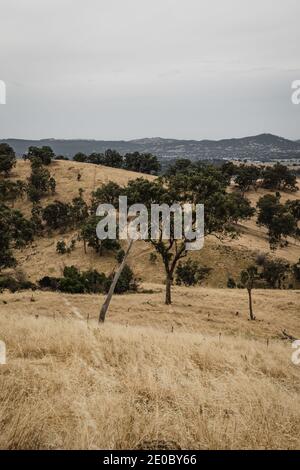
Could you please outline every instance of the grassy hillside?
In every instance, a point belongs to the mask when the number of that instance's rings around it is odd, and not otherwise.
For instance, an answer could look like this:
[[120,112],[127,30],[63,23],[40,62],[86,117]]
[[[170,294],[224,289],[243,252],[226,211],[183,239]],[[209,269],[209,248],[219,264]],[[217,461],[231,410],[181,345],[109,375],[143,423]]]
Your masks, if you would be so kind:
[[[173,311],[166,311],[160,300],[160,296],[127,295],[114,300],[108,322],[99,329],[92,319],[88,322],[79,318],[89,313],[94,316],[101,300],[99,296],[66,296],[44,293],[35,293],[33,303],[29,293],[5,294],[0,305],[0,331],[8,349],[8,363],[0,368],[0,422],[5,423],[0,438],[0,448],[37,448],[126,449],[130,448],[237,449],[300,448],[300,422],[299,394],[300,390],[300,368],[291,363],[291,344],[282,340],[277,333],[284,326],[299,332],[299,316],[296,308],[299,292],[259,292],[255,295],[257,314],[262,322],[247,322],[246,317],[246,300],[242,292],[204,289],[176,289]],[[241,317],[235,317],[235,309],[240,309]],[[170,325],[176,325],[172,334]]]
[[[205,284],[214,287],[226,287],[228,277],[238,277],[241,270],[255,258],[257,252],[270,252],[265,230],[257,226],[254,219],[239,225],[240,237],[236,240],[218,240],[214,237],[206,237],[204,249],[191,255],[205,266],[210,266],[212,270]],[[99,258],[92,249],[88,249],[87,255],[84,254],[82,242],[77,243],[75,251],[68,255],[62,256],[56,253],[56,244],[58,240],[69,241],[76,236],[76,232],[69,231],[63,234],[53,233],[43,238],[36,239],[32,245],[15,254],[18,261],[18,269],[24,271],[33,282],[45,275],[61,275],[64,266],[74,264],[82,269],[95,268],[106,273],[110,273],[116,262],[113,254],[105,254]],[[92,191],[103,183],[113,181],[121,185],[126,185],[129,180],[142,176],[150,179],[154,177],[118,169],[89,164],[66,161],[54,161],[49,168],[57,182],[56,195],[42,199],[42,206],[54,200],[71,201],[73,197],[77,196],[80,188],[84,189],[84,197],[89,200]],[[149,258],[152,248],[146,242],[137,242],[128,262],[142,281],[150,282],[154,279],[158,282],[164,281],[164,270],[159,258],[155,264],[150,263]],[[275,256],[282,257],[292,262],[296,262],[300,257],[300,243],[290,240],[289,247],[276,250]],[[18,161],[12,175],[13,179],[20,179],[24,180],[30,175],[30,162]],[[251,192],[246,194],[254,206],[261,195],[266,194],[265,190],[260,189],[256,192]],[[18,201],[16,205],[25,213],[30,214],[31,204],[27,201]],[[299,198],[299,192],[291,194],[282,194],[282,200]],[[77,181],[77,174],[81,173],[81,180]]]
[[[253,306],[257,321],[248,321],[248,297],[245,289],[225,289],[228,276],[237,277],[259,251],[269,251],[265,231],[256,226],[255,219],[239,226],[241,237],[233,241],[222,241],[208,236],[203,250],[189,255],[213,269],[204,287],[173,287],[173,304],[167,308],[164,304],[164,272],[159,260],[153,263],[149,261],[150,247],[146,242],[136,242],[128,261],[141,280],[140,293],[113,296],[105,324],[98,326],[97,319],[104,295],[77,295],[38,291],[4,292],[0,294],[0,339],[6,343],[8,363],[0,366],[0,448],[5,449],[248,449],[300,449],[300,367],[292,363],[292,342],[285,337],[283,331],[300,339],[299,304],[300,290],[253,290]],[[56,254],[56,242],[62,239],[71,240],[77,232],[70,231],[63,234],[53,233],[38,239],[30,246],[15,253],[18,261],[17,271],[35,281],[45,275],[61,275],[64,266],[73,264],[84,269],[93,268],[110,273],[116,263],[114,255],[97,256],[90,248],[86,256],[80,241],[71,255]],[[122,170],[57,160],[49,167],[57,182],[57,195],[42,200],[43,205],[54,199],[71,200],[82,187],[88,200],[92,191],[103,182],[113,181],[122,184],[141,175]],[[276,254],[294,262],[300,257],[300,246],[292,241],[287,248],[278,250]],[[13,175],[14,179],[26,179],[30,170],[30,163],[19,161]],[[30,215],[30,203],[24,199],[15,205]],[[248,193],[253,205],[265,191]],[[299,197],[299,194],[283,195],[284,199]],[[83,176],[77,181],[78,172]]]

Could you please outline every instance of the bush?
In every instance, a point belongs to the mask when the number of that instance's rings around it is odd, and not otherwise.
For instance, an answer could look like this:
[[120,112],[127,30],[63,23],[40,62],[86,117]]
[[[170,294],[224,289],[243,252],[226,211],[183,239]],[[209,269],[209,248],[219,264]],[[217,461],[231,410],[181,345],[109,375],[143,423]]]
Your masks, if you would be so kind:
[[76,241],[75,239],[72,239],[70,243],[70,245],[67,245],[65,241],[63,240],[57,242],[56,249],[57,253],[62,254],[62,255],[68,253],[66,254],[70,254],[75,249]]
[[29,199],[34,203],[38,202],[44,196],[50,193],[55,194],[56,183],[55,179],[51,176],[49,171],[45,168],[42,167],[41,159],[36,158],[31,159],[31,174],[28,179],[27,190],[27,194]]
[[228,278],[227,284],[227,288],[233,289],[237,287],[236,283],[233,278],[229,277],[231,278]]
[[156,253],[151,252],[149,256],[149,259],[150,263],[155,264],[157,260],[157,256]]
[[30,146],[28,150],[27,154],[23,155],[23,159],[28,160],[27,159],[31,161],[35,160],[39,160],[43,165],[50,165],[52,160],[56,157],[51,147],[47,146],[40,147]]
[[26,290],[30,289],[34,290],[36,289],[36,285],[27,280],[22,280],[20,281],[10,276],[0,276],[0,291],[4,290],[2,289],[7,289],[11,291],[12,293],[16,292],[20,290]]
[[7,177],[12,169],[16,164],[16,158],[14,150],[8,144],[4,143],[3,143],[1,144],[0,145],[0,173],[2,173]]
[[[64,268],[63,277],[59,278],[46,276],[39,280],[39,288],[75,294],[88,293],[107,293],[111,284],[113,278],[113,274],[108,277],[103,273],[99,273],[97,270],[91,270],[80,272],[80,270],[74,266],[69,266]],[[132,271],[126,264],[116,286],[115,293],[121,294],[127,291],[137,291],[137,282]]]
[[84,284],[81,281],[81,279],[72,278],[67,277],[65,278],[61,278],[59,281],[59,290],[63,292],[74,294],[78,294],[86,292]]
[[45,222],[47,227],[54,230],[59,229],[65,229],[71,225],[71,208],[70,204],[66,203],[56,200],[55,202],[51,203],[44,208],[42,214],[42,218]]
[[299,263],[294,264],[293,267],[293,272],[295,277],[297,281],[300,281],[300,258],[298,262]]
[[294,192],[298,189],[297,184],[297,180],[295,172],[288,169],[288,167],[279,163],[277,163],[273,166],[265,168],[263,172],[263,176],[262,187],[267,189],[278,190],[290,191]]
[[0,291],[4,290],[2,289],[7,289],[14,293],[15,292],[18,290],[18,282],[14,279],[11,277],[7,276],[1,276],[0,279]]
[[56,251],[60,254],[65,254],[67,251],[67,249],[65,241],[58,241],[56,247]]
[[176,270],[176,284],[179,285],[192,286],[197,284],[204,280],[207,276],[211,270],[211,268],[204,267],[200,267],[198,263],[190,259],[185,262],[179,262],[178,266]]
[[274,259],[265,254],[259,254],[256,259],[256,265],[260,267],[260,278],[266,282],[268,287],[275,289],[281,289],[289,278],[290,270],[290,265],[286,260],[278,258]]
[[22,248],[33,241],[34,231],[34,227],[31,221],[27,220],[20,211],[12,210],[8,207],[0,203],[0,269],[16,266],[16,261],[13,255],[12,249],[17,248]]
[[121,249],[117,252],[116,256],[116,260],[120,265],[123,260],[125,255],[125,251],[122,249]]
[[40,288],[44,289],[55,290],[59,290],[59,284],[60,278],[45,276],[38,281]]
[[[120,276],[115,289],[115,293],[118,294],[122,294],[128,291],[132,291],[133,292],[137,291],[138,285],[137,281],[134,276],[134,274],[130,267],[127,265],[125,265],[123,270]],[[111,274],[106,280],[104,286],[105,292],[107,293],[108,292],[112,282],[114,274]]]
[[104,273],[100,273],[96,270],[88,270],[90,271],[83,272],[81,278],[87,292],[96,293],[104,292],[104,285],[107,279]]

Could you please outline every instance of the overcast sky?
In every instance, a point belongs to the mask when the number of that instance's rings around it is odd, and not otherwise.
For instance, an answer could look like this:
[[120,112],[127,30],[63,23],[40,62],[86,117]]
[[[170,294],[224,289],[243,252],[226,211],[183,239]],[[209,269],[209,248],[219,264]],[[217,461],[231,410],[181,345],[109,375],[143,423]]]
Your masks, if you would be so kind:
[[291,103],[291,82],[300,78],[300,0],[42,0],[0,0],[0,80],[5,80],[7,87],[7,105],[0,105],[0,137],[47,138],[129,139],[155,136],[191,139],[238,137],[268,132],[300,140],[300,107]]

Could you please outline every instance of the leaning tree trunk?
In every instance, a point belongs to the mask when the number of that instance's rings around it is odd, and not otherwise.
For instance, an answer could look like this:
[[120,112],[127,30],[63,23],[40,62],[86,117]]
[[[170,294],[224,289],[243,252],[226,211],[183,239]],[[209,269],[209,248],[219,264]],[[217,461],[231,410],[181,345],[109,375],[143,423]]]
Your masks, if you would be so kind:
[[253,312],[252,301],[252,294],[251,289],[248,289],[249,303],[250,320],[255,320],[255,316]]
[[170,305],[172,303],[171,298],[171,291],[172,279],[170,275],[167,275],[166,280],[166,288],[165,303],[166,305]]
[[108,293],[106,298],[101,308],[99,316],[99,323],[103,323],[105,320],[106,314],[108,310],[110,302],[114,293],[115,288],[119,278],[126,263],[126,260],[133,244],[133,240],[130,240],[129,246],[128,247],[121,264],[117,271],[116,272]]

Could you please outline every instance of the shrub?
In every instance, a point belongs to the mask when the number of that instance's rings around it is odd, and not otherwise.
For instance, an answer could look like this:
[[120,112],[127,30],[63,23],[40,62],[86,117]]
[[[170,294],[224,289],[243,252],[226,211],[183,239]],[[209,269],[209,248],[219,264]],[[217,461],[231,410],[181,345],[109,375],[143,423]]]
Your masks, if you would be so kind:
[[47,169],[42,167],[41,159],[35,158],[31,159],[31,169],[32,169],[30,177],[28,178],[27,191],[28,198],[33,202],[37,202],[44,196],[50,193],[55,194],[56,183],[55,179],[50,175],[50,173]]
[[[59,278],[46,276],[39,280],[38,284],[40,288],[75,294],[86,293],[104,293],[108,292],[110,286],[113,278],[113,274],[108,277],[103,273],[100,273],[96,270],[90,270],[81,272],[77,267],[73,266],[64,267],[63,277]],[[137,282],[131,269],[126,264],[116,286],[115,293],[121,294],[127,291],[137,291]]]
[[56,245],[56,251],[60,254],[65,254],[67,251],[67,249],[65,241],[58,241]]
[[39,280],[38,283],[40,288],[44,289],[55,290],[59,290],[59,284],[60,278],[51,277],[47,276],[45,276]]
[[36,285],[27,280],[18,280],[10,276],[0,276],[0,291],[4,289],[8,289],[9,290],[13,293],[18,291],[21,290],[26,290],[30,289],[34,290],[36,289]]
[[96,270],[88,270],[90,271],[83,272],[81,278],[87,292],[95,293],[104,292],[104,285],[107,279],[104,273],[100,273]]
[[49,228],[54,230],[59,229],[65,229],[71,225],[71,209],[70,204],[61,202],[56,200],[56,201],[48,205],[44,208],[42,213],[42,217],[46,224]]
[[229,277],[227,283],[227,288],[233,289],[237,287],[235,280],[233,278]]
[[13,278],[9,276],[1,276],[0,279],[0,291],[4,290],[2,289],[7,289],[14,293],[15,292],[18,290],[18,282]]
[[155,264],[157,260],[157,256],[156,253],[151,252],[149,256],[149,259],[150,263]]
[[211,268],[203,267],[199,266],[197,262],[190,259],[185,262],[179,262],[178,266],[176,270],[176,284],[179,285],[192,286],[197,284],[204,280],[207,276],[211,270]]
[[288,169],[288,167],[277,162],[274,166],[268,167],[263,171],[263,176],[262,187],[267,189],[278,190],[292,191],[293,192],[297,190],[297,180],[295,172]]
[[72,278],[66,277],[59,279],[59,290],[63,292],[74,294],[78,294],[86,292],[84,284],[81,281],[81,279]]
[[0,173],[2,173],[7,177],[12,169],[16,164],[16,158],[14,150],[8,144],[4,143],[3,143],[1,144],[0,145]]
[[123,260],[125,255],[125,251],[122,249],[121,249],[117,252],[116,256],[116,260],[120,265]]
[[39,160],[43,165],[50,165],[52,160],[53,158],[54,160],[55,155],[51,147],[47,146],[44,146],[40,148],[38,147],[33,146],[29,147],[28,152],[22,157],[26,160],[28,159],[31,161],[35,160]]
[[[131,269],[128,265],[125,265],[123,270],[120,276],[118,281],[114,292],[117,294],[122,294],[128,291],[132,291],[133,292],[137,291],[138,285],[137,281],[132,270]],[[111,274],[106,280],[104,286],[105,292],[107,293],[108,292],[113,279],[113,274]]]
[[68,253],[66,254],[70,254],[75,249],[76,241],[75,239],[72,239],[70,243],[70,245],[67,245],[65,241],[63,240],[57,242],[56,249],[57,253],[62,254],[62,255]]
[[23,214],[20,211],[12,210],[3,204],[0,203],[0,269],[14,266],[16,262],[12,252],[12,248],[21,248],[33,241],[34,229],[32,222],[24,218]]
[[295,277],[297,281],[300,281],[300,258],[298,262],[299,263],[294,264],[293,267],[293,272]]

